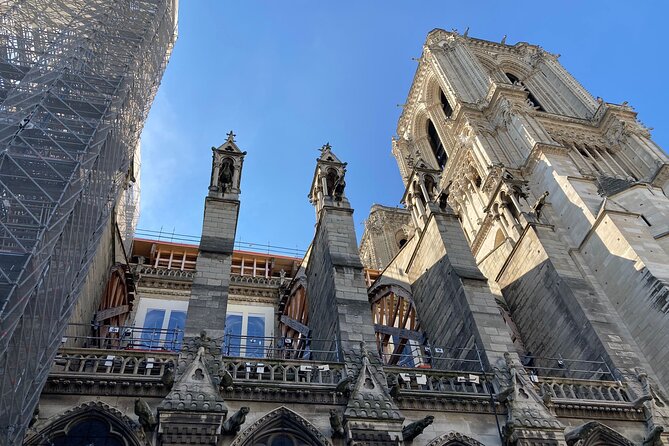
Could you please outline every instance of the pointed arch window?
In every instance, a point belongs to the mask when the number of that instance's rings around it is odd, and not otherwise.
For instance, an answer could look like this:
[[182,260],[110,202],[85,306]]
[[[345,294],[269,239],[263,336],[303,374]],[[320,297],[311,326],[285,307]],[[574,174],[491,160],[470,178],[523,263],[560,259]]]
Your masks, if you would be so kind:
[[441,107],[446,117],[446,118],[450,118],[452,116],[453,110],[453,109],[443,91],[443,90],[440,89],[440,99]]
[[432,121],[428,118],[427,125],[427,133],[430,146],[433,153],[440,169],[443,169],[447,163],[448,157],[443,144],[440,139],[437,131]]
[[512,84],[517,84],[523,87],[528,94],[528,98],[534,106],[540,111],[546,111],[541,104],[534,95],[523,82],[520,81],[518,77],[510,73],[505,73],[506,76]]

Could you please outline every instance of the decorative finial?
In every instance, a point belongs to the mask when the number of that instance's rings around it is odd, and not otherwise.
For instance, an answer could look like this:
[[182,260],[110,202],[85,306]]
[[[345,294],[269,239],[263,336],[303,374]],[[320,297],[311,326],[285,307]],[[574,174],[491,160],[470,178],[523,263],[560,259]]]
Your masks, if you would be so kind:
[[236,133],[235,135],[232,130],[228,133],[227,134],[227,142],[235,142]]
[[331,146],[328,141],[326,144],[322,146],[320,150],[321,152],[325,151],[329,151],[331,150]]

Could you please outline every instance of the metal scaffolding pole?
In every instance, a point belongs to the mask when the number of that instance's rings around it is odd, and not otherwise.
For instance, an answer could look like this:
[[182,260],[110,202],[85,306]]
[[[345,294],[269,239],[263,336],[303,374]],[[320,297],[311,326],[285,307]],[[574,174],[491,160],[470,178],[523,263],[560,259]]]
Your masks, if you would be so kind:
[[102,232],[116,205],[120,191],[131,179],[133,158],[141,131],[176,38],[177,0],[0,0],[0,436],[10,444],[20,444],[44,384],[64,330],[75,305]]

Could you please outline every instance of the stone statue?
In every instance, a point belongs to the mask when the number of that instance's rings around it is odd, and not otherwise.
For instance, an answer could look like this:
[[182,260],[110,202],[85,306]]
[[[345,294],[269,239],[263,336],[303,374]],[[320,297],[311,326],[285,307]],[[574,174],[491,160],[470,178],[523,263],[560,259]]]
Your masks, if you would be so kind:
[[545,191],[536,202],[533,206],[532,208],[535,214],[537,219],[539,219],[541,211],[545,204],[546,198],[548,197],[549,193],[548,191]]
[[433,423],[435,417],[431,416],[427,416],[420,420],[414,422],[408,425],[402,429],[402,433],[404,441],[411,441],[419,435],[422,434],[424,429],[428,426]]
[[335,180],[334,187],[334,197],[335,201],[341,201],[343,196],[344,190],[344,189],[346,185],[343,175],[339,177]]
[[226,370],[222,370],[219,372],[220,382],[220,387],[224,389],[226,389],[233,386],[234,382],[232,377],[228,371]]
[[219,174],[219,185],[222,193],[229,189],[232,185],[234,172],[233,161],[227,157],[222,163]]
[[166,388],[169,389],[173,386],[175,379],[174,364],[170,362],[165,367],[165,371],[161,377],[161,381]]
[[341,418],[339,414],[336,409],[330,409],[330,415],[329,419],[332,430],[332,438],[340,438],[344,436],[344,430]]
[[351,377],[347,376],[343,378],[337,383],[335,391],[344,395],[346,395],[350,394],[350,386],[352,381]]
[[223,423],[223,433],[230,434],[237,434],[244,423],[246,419],[245,417],[250,411],[249,407],[242,407]]
[[138,417],[140,424],[145,431],[150,431],[156,426],[157,422],[155,417],[147,402],[140,398],[135,399],[134,412]]

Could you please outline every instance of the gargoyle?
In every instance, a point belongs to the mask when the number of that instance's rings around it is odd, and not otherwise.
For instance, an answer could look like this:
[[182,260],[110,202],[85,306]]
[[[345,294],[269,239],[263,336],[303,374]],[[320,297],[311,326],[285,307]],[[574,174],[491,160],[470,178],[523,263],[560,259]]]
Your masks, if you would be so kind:
[[402,433],[404,441],[411,441],[419,435],[422,434],[424,429],[428,426],[433,423],[435,417],[431,416],[427,416],[424,418],[419,420],[412,423],[408,425],[402,429]]
[[151,431],[156,426],[157,422],[155,417],[147,402],[140,398],[135,399],[134,412],[138,417],[140,424],[145,431]]
[[228,434],[237,434],[244,423],[246,415],[248,414],[250,410],[249,407],[242,407],[223,423],[223,433]]
[[342,421],[340,416],[336,409],[330,409],[330,415],[329,419],[332,430],[332,438],[340,438],[344,436],[344,430]]

